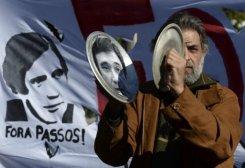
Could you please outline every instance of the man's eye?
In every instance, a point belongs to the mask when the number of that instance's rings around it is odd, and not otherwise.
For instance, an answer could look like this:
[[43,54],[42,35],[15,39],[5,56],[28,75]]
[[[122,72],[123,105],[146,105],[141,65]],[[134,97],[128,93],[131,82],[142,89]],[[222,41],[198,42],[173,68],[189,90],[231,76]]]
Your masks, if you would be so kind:
[[118,73],[122,70],[121,67],[114,67],[114,70]]
[[103,63],[102,62],[101,67],[104,71],[110,71],[111,68],[109,64],[105,63]]
[[59,69],[55,70],[52,74],[52,78],[53,77],[57,79],[61,77],[64,73],[65,72],[61,69]]
[[31,83],[33,87],[41,87],[42,85],[42,83],[34,82],[35,83]]
[[116,63],[115,62],[114,67],[115,72],[119,73],[122,69],[122,66],[120,64]]
[[64,72],[60,69],[59,69],[56,74],[57,78],[58,77],[62,76]]
[[43,85],[40,83],[35,85],[37,86],[35,87],[41,87]]
[[188,47],[187,45],[187,49],[191,52],[194,53],[198,51],[198,48],[194,46],[190,46]]
[[36,85],[41,85],[41,83],[47,79],[47,76],[45,75],[41,75],[43,76],[39,76],[31,79],[30,82],[31,84]]

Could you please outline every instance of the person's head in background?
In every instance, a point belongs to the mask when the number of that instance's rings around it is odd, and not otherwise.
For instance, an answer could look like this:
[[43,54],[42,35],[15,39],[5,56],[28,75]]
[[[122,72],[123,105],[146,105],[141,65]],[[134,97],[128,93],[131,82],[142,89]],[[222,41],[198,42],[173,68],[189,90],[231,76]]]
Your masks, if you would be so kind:
[[186,68],[186,72],[185,83],[189,85],[192,84],[198,80],[203,70],[204,60],[206,53],[207,55],[208,49],[208,42],[207,37],[202,21],[198,18],[186,12],[177,12],[168,19],[167,21],[161,28],[156,35],[154,40],[153,41],[153,48],[155,47],[155,43],[162,30],[169,24],[171,23],[175,23],[176,24],[181,28],[184,42],[184,48],[185,58],[187,62]]
[[[95,63],[99,71],[104,79],[108,84],[108,85],[116,90],[121,91],[119,87],[119,82],[121,78],[125,80],[126,75],[125,66],[122,56],[118,48],[113,44],[109,38],[97,38],[92,47],[92,52],[94,57]],[[125,76],[124,77],[124,78],[121,77]]]

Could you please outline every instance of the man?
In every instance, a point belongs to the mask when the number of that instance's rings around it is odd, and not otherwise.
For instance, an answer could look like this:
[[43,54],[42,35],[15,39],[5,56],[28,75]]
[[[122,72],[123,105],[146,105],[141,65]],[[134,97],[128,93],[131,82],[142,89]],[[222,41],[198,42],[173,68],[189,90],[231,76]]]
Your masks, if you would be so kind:
[[201,72],[205,56],[208,50],[207,39],[202,23],[198,18],[192,16],[187,13],[177,13],[170,18],[165,25],[171,23],[175,23],[179,25],[183,34],[185,55],[185,59],[180,57],[178,53],[173,49],[170,50],[163,63],[166,78],[163,79],[164,87],[167,86],[171,89],[167,92],[162,92],[161,89],[157,90],[152,81],[141,86],[135,102],[128,104],[121,104],[112,100],[108,104],[105,109],[104,114],[100,122],[95,143],[95,149],[98,155],[105,163],[116,166],[125,164],[131,156],[132,157],[131,168],[157,167],[178,168],[202,168],[212,167],[233,168],[233,154],[239,141],[241,134],[241,127],[239,121],[239,105],[236,95],[230,90],[222,86]]
[[54,42],[49,38],[36,33],[22,33],[13,36],[7,43],[6,48],[6,56],[3,63],[3,76],[7,85],[11,90],[14,93],[22,99],[15,99],[7,102],[7,111],[5,121],[27,121],[31,116],[26,115],[27,111],[29,112],[39,121],[46,124],[65,123],[86,123],[85,113],[83,109],[78,109],[72,104],[65,100],[62,90],[62,85],[67,83],[67,77],[68,69],[66,63]]

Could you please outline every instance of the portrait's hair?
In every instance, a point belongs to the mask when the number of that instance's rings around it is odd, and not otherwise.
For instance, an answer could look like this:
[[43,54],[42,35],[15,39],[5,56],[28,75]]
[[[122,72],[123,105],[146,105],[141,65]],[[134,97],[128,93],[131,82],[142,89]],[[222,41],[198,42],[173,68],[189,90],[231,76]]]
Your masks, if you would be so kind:
[[199,18],[192,15],[185,11],[183,12],[178,12],[172,15],[165,23],[160,29],[157,33],[155,37],[152,42],[152,50],[154,49],[157,39],[161,32],[168,24],[173,23],[177,24],[181,29],[181,30],[188,29],[192,29],[196,31],[199,34],[201,42],[201,46],[203,51],[206,52],[208,51],[208,41],[206,33],[202,22]]
[[55,54],[59,60],[61,66],[65,75],[67,76],[68,70],[66,63],[58,49],[54,43],[49,37],[43,36],[37,33],[32,32],[30,33],[23,33],[15,35],[7,42],[5,49],[6,55],[2,66],[3,68],[3,77],[6,83],[11,89],[13,93],[20,93],[25,95],[29,92],[26,86],[25,81],[26,72],[30,69],[35,61],[46,51],[50,48]]
[[99,66],[96,57],[95,59],[96,55],[97,54],[103,52],[107,53],[110,52],[115,52],[115,53],[118,57],[121,63],[123,68],[122,70],[126,78],[126,72],[125,68],[126,69],[124,61],[122,56],[119,50],[116,46],[117,45],[113,44],[109,38],[97,38],[95,42],[93,44],[92,48],[92,52],[96,66],[98,67]]

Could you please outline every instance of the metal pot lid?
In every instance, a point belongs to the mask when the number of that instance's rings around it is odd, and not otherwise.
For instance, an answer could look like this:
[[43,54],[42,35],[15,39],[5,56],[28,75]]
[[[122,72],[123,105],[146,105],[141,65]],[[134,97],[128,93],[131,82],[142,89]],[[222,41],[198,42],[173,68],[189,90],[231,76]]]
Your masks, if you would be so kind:
[[182,33],[180,27],[176,24],[172,23],[168,25],[167,25],[162,31],[159,36],[156,43],[153,54],[153,60],[152,67],[154,83],[159,90],[159,85],[161,78],[161,66],[165,56],[168,51],[173,48],[179,53],[181,57],[184,57],[184,46]]
[[86,41],[86,47],[87,57],[92,70],[96,78],[104,90],[110,95],[114,98],[123,103],[132,102],[134,99],[138,90],[138,81],[136,72],[132,61],[127,53],[119,43],[113,38],[109,35],[103,32],[96,31],[91,33],[88,37]]

